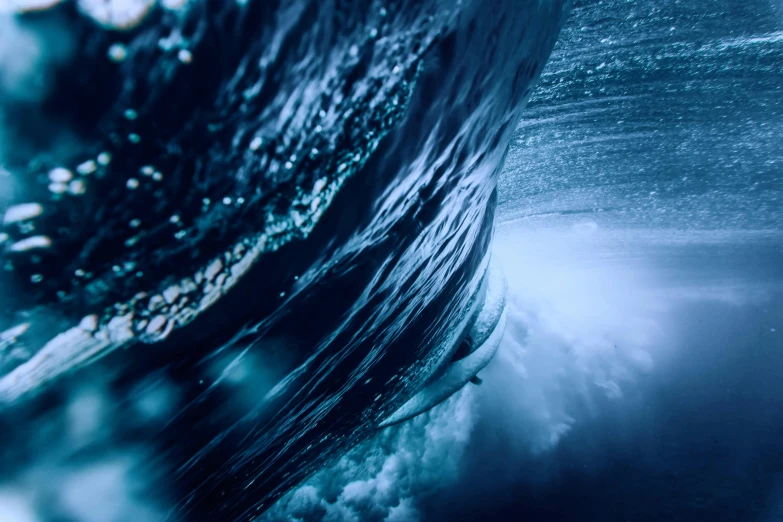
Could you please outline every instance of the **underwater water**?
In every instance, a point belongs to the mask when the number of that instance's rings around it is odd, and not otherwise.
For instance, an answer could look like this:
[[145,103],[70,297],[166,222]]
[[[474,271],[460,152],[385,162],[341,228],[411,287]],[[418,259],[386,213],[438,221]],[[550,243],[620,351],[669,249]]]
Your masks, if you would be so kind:
[[116,1],[9,1],[0,4],[0,209],[4,211],[0,318],[0,519],[20,522],[190,520],[414,521],[439,520],[780,520],[783,512],[783,388],[783,96],[783,6],[774,0],[514,2]]
[[781,521],[783,457],[781,407],[783,368],[783,158],[781,136],[783,121],[783,12],[777,2],[705,2],[576,2],[543,75],[515,133],[498,185],[497,229],[492,248],[508,279],[507,332],[496,359],[480,375],[485,381],[401,433],[378,438],[374,446],[359,448],[332,471],[324,471],[281,506],[279,520],[292,516],[322,520],[564,520],[639,521],[678,520]]

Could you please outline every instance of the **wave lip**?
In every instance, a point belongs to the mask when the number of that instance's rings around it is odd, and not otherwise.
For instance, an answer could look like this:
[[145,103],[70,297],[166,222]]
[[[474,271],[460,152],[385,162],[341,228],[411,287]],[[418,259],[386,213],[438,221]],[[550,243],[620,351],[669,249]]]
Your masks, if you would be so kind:
[[505,309],[507,286],[503,271],[498,261],[493,258],[485,274],[486,285],[483,302],[479,311],[462,342],[467,344],[467,354],[459,358],[460,353],[455,353],[454,359],[437,373],[426,385],[390,416],[380,423],[379,428],[383,428],[406,421],[431,409],[447,399],[477,377],[478,373],[490,362],[496,353],[505,330],[506,318]]

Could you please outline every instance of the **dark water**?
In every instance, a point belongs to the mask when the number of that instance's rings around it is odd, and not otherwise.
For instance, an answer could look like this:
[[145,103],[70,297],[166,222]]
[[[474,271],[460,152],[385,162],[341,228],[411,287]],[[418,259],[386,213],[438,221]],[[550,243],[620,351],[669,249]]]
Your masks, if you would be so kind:
[[[9,484],[8,504],[46,519],[249,520],[309,474],[365,438],[453,354],[455,331],[480,287],[493,228],[497,178],[514,128],[558,34],[567,2],[545,1],[521,7],[511,2],[402,2],[282,1],[101,2],[77,1],[4,3],[0,99],[3,228],[0,322],[3,333],[0,386],[0,465]],[[83,493],[95,488],[105,499],[95,511]]]

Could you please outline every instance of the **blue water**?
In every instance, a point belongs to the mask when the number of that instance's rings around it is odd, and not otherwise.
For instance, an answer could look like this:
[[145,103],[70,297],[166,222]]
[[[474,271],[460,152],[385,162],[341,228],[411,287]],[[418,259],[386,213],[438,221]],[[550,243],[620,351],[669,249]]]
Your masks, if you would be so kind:
[[781,131],[783,120],[783,13],[776,2],[705,2],[577,2],[539,87],[517,131],[499,184],[500,253],[518,268],[519,320],[507,333],[509,356],[488,370],[477,408],[478,421],[467,449],[461,475],[448,490],[427,500],[425,520],[552,520],[651,521],[664,520],[781,521],[783,462],[781,449],[783,353],[783,162]]
[[279,519],[289,514],[348,520],[553,520],[647,521],[670,520],[773,521],[781,519],[783,463],[780,443],[783,353],[783,176],[781,155],[783,24],[780,7],[770,2],[584,2],[577,2],[514,137],[499,183],[498,226],[492,251],[504,264],[509,286],[509,323],[501,352],[482,375],[484,381],[404,433],[386,435],[320,475],[288,501]]
[[[521,7],[511,2],[311,2],[118,2],[108,11],[90,0],[0,4],[0,208],[4,213],[0,291],[0,516],[16,522],[129,522],[153,520],[300,520],[412,522],[418,520],[698,520],[772,522],[783,517],[782,389],[783,311],[783,6],[773,0],[611,1],[537,2]],[[473,383],[422,416],[380,431],[375,428],[459,352],[453,341],[480,291],[488,255],[503,266],[508,286],[505,335],[495,358]]]
[[0,281],[0,464],[9,485],[5,495],[17,510],[47,519],[84,518],[90,507],[83,491],[103,487],[102,519],[245,520],[257,516],[305,478],[377,432],[378,426],[453,359],[481,310],[497,198],[496,181],[517,121],[558,35],[567,2],[554,0],[518,7],[506,2],[489,11],[479,2],[426,1],[345,3],[302,0],[271,2],[26,0],[2,3],[0,118],[3,222]]

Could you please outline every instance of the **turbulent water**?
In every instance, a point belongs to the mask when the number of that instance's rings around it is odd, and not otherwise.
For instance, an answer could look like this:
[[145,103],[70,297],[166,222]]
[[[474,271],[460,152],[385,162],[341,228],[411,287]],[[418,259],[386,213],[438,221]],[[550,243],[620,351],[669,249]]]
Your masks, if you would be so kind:
[[[18,522],[123,522],[155,520],[302,520],[410,522],[416,520],[778,520],[780,509],[780,400],[783,267],[783,7],[775,0],[576,1],[570,11],[563,2],[403,1],[399,2],[159,0],[0,0],[0,262],[0,519]],[[486,309],[488,258],[501,262],[508,281],[503,342],[480,387],[468,386],[429,412],[378,432],[378,426],[422,405],[471,377],[443,365],[465,354],[465,334]]]
[[594,218],[628,228],[696,230],[703,229],[779,231],[782,218],[780,140],[783,110],[780,100],[783,87],[783,18],[779,3],[762,0],[740,3],[720,0],[672,1],[658,2],[580,2],[574,7],[570,24],[517,131],[500,185],[499,217],[504,221],[523,217],[546,219],[557,214]]
[[311,479],[271,510],[271,520],[491,520],[656,521],[663,520],[778,521],[781,511],[780,477],[783,470],[780,447],[783,364],[783,142],[780,137],[783,118],[783,12],[775,2],[688,1],[636,2],[577,1],[516,132],[499,183],[498,230],[491,250],[508,275],[508,322],[499,354],[482,375],[484,382],[400,431],[387,431]]
[[[199,1],[4,1],[0,42],[0,143],[3,269],[0,279],[0,397],[3,477],[13,485],[8,502],[31,517],[85,519],[247,520],[262,512],[285,491],[368,435],[452,357],[481,307],[496,198],[495,183],[514,128],[555,41],[567,5],[559,0],[528,3],[442,2]],[[84,496],[91,483],[125,492],[95,512]]]
[[737,2],[714,0],[635,2],[587,0],[577,1],[512,143],[499,184],[499,232],[494,249],[509,278],[509,324],[500,355],[483,376],[486,384],[476,392],[472,432],[461,456],[461,476],[445,492],[430,501],[425,520],[515,520],[622,521],[694,520],[771,522],[781,520],[781,414],[783,367],[783,112],[783,5],[778,1]]

